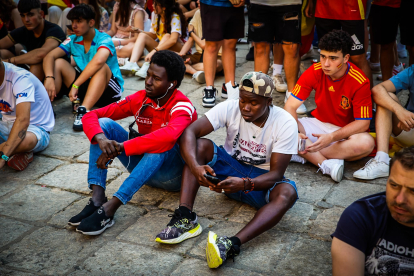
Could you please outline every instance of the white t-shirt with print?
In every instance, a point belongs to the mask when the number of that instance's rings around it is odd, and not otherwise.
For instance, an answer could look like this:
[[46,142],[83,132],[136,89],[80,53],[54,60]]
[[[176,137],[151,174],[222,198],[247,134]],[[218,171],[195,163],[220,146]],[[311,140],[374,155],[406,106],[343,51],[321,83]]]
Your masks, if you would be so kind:
[[225,126],[227,130],[227,135],[224,147],[227,153],[237,160],[245,162],[265,170],[270,170],[270,159],[272,153],[293,154],[297,154],[298,146],[298,127],[295,119],[285,110],[275,106],[271,106],[269,116],[263,128],[257,126],[244,120],[239,109],[239,100],[227,100],[217,105],[205,114],[215,130]]
[[23,102],[31,102],[30,119],[30,125],[34,125],[42,128],[47,131],[52,131],[55,123],[52,106],[46,90],[38,78],[31,73],[10,63],[3,62],[5,69],[5,73],[3,83],[0,84],[0,109],[2,116],[2,120],[12,122],[16,121],[16,105]]
[[[165,34],[166,30],[165,29],[165,25],[160,18],[160,25],[158,28],[157,33],[155,30],[157,29],[158,15],[153,12],[152,11],[151,18],[151,25],[150,32],[154,34],[156,34],[157,38],[161,41],[161,40]],[[179,36],[180,38],[182,34],[181,29],[181,23],[179,15],[175,13],[173,13],[171,21],[171,33],[176,32],[180,35]]]

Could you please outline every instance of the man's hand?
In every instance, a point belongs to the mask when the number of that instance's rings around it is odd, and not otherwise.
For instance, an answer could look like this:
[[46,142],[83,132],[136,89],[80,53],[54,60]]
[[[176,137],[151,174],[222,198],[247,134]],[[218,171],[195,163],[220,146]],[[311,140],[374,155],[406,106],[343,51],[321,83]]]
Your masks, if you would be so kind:
[[233,7],[237,8],[245,5],[245,0],[230,0],[230,1],[233,5]]
[[246,187],[243,179],[238,177],[229,177],[227,178],[216,185],[216,188],[211,188],[210,186],[210,190],[215,191],[221,193],[223,189],[226,193],[233,193],[244,190]]
[[[97,167],[101,169],[108,169],[108,166],[106,165],[111,158],[106,157],[106,154],[102,153],[98,159],[96,163]],[[108,165],[112,163],[112,161],[108,164]]]
[[332,135],[331,133],[329,134],[311,134],[315,137],[318,137],[318,140],[314,143],[308,147],[307,146],[306,151],[311,152],[317,152],[329,146],[333,141]]
[[203,166],[199,166],[195,167],[192,171],[192,174],[195,176],[199,184],[206,187],[210,187],[216,188],[216,185],[208,181],[204,176],[204,175],[208,173],[214,176],[216,176],[215,172],[214,171],[210,166],[206,165],[201,165]]
[[305,16],[309,18],[315,17],[314,16],[314,5],[313,0],[308,0],[307,5],[305,9]]
[[413,113],[409,111],[404,108],[401,108],[401,110],[395,113],[399,121],[398,126],[401,130],[402,129],[407,132],[414,128],[414,113]]
[[147,56],[146,54],[145,60],[146,62],[150,62],[153,55],[155,54],[156,50],[152,50]]
[[77,99],[78,93],[78,89],[72,86],[71,91],[70,89],[69,95],[68,95],[71,102],[72,102]]
[[54,79],[50,78],[45,78],[44,85],[47,92],[51,101],[53,102],[53,101],[56,96],[56,91]]
[[[110,140],[105,137],[100,136],[96,139],[101,150],[103,155],[108,159],[113,159],[119,155],[120,155],[124,148],[123,149],[123,144],[113,140]],[[101,134],[104,136],[103,132]],[[95,136],[95,137],[99,135],[99,134]],[[108,161],[107,159],[106,162]]]

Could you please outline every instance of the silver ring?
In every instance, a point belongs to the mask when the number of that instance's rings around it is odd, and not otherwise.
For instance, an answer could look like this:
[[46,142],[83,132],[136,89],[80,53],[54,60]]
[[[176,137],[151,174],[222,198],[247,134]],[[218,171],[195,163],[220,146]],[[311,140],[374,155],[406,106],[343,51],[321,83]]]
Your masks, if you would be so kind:
[[225,192],[223,188],[221,192],[222,193],[224,194]]

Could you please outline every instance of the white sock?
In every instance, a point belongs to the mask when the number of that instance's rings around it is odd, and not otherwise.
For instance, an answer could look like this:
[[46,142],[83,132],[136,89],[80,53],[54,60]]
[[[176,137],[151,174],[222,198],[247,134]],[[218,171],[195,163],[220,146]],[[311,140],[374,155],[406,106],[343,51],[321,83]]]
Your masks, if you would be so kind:
[[371,65],[377,66],[381,66],[380,65],[379,61],[378,63],[375,63],[371,62]]
[[209,90],[214,88],[212,87],[214,86],[207,86],[206,89],[210,89]]
[[273,76],[278,75],[276,74],[280,74],[282,73],[283,65],[279,64],[274,64],[272,65],[273,71]]
[[375,158],[377,161],[387,163],[385,164],[389,165],[389,161],[390,159],[388,154],[382,151],[377,151]]

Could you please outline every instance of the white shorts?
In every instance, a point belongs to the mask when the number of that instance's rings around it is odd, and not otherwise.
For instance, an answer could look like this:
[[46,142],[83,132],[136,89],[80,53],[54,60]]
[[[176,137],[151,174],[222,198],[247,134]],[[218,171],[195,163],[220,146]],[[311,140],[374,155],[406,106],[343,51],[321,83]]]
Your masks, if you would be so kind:
[[411,130],[407,132],[403,130],[398,136],[394,137],[398,144],[402,145],[400,146],[406,147],[413,146],[414,144],[414,129],[411,129]]
[[341,127],[328,123],[322,122],[315,118],[311,118],[306,117],[302,118],[297,119],[303,126],[305,130],[306,134],[307,137],[314,143],[316,142],[318,138],[313,136],[312,134],[326,134],[334,132],[341,128]]

